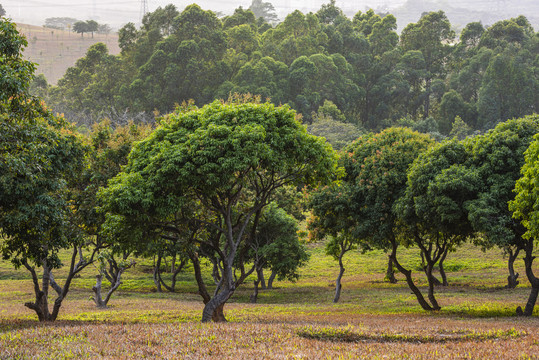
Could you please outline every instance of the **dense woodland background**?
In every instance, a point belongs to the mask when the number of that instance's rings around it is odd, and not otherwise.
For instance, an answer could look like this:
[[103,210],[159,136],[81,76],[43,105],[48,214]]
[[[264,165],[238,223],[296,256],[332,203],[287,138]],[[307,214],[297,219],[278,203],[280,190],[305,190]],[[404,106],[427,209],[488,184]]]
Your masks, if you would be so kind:
[[[292,12],[281,22],[273,26],[247,9],[237,8],[233,15],[220,18],[196,5],[190,5],[180,13],[172,4],[146,15],[140,29],[129,23],[119,31],[120,56],[111,56],[104,44],[96,44],[50,89],[42,77],[33,83],[33,92],[44,97],[53,110],[80,124],[90,124],[106,116],[112,120],[139,117],[151,122],[155,115],[169,113],[178,104],[193,99],[197,105],[203,105],[217,98],[227,98],[232,93],[258,94],[278,105],[286,103],[302,115],[306,124],[328,119],[351,124],[360,130],[379,130],[396,124],[445,137],[451,133],[456,116],[462,119],[455,131],[467,134],[492,128],[499,122],[536,112],[539,106],[538,35],[524,16],[500,21],[490,26],[469,22],[457,36],[443,11],[426,13],[415,23],[410,23],[397,35],[397,18],[390,14],[377,15],[373,10],[358,13],[350,19],[331,1],[315,13]],[[330,110],[323,107],[329,101],[337,107]]]

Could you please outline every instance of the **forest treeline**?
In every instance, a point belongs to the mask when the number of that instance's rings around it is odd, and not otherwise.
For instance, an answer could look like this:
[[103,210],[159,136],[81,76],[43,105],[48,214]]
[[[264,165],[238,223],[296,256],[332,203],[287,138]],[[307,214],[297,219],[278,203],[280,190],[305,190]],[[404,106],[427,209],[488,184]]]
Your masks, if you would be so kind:
[[417,22],[407,25],[399,36],[396,31],[396,18],[392,15],[379,16],[372,9],[349,18],[331,1],[315,13],[304,14],[297,10],[291,13],[281,22],[273,26],[247,9],[237,8],[233,15],[219,18],[212,12],[191,4],[180,13],[173,4],[146,14],[139,29],[131,22],[119,30],[120,56],[109,55],[104,44],[96,44],[68,71],[55,87],[49,89],[41,77],[33,86],[34,92],[45,97],[52,109],[79,123],[91,123],[102,118],[149,118],[171,112],[177,104],[193,99],[198,106],[220,98],[225,99],[232,93],[257,94],[277,105],[286,103],[302,115],[306,123],[314,121],[319,108],[329,101],[343,114],[338,120],[353,124],[361,129],[378,130],[395,125],[408,126],[420,131],[448,135],[459,117],[455,131],[465,134],[492,128],[499,122],[537,112],[539,108],[539,36],[524,16],[501,21],[487,27],[477,22],[467,24],[457,37],[443,11],[426,13]]

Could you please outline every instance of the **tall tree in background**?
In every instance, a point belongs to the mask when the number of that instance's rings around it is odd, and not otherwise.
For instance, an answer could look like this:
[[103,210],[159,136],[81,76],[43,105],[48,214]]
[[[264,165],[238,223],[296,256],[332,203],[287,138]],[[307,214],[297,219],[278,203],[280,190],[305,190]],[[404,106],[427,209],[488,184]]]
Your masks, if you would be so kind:
[[1,3],[0,5],[0,17],[4,16],[5,14],[6,16],[6,12]]
[[85,33],[89,32],[87,23],[83,21],[78,21],[74,23],[72,28],[74,32],[82,34],[81,35],[81,37],[84,37],[84,33]]
[[276,13],[275,14],[275,9],[273,5],[269,2],[265,2],[261,0],[253,0],[249,8],[254,14],[258,18],[263,18],[266,22],[270,23],[275,23],[278,21],[278,17]]
[[417,23],[408,24],[402,31],[400,40],[402,47],[405,52],[412,51],[420,51],[424,62],[424,72],[421,77],[422,81],[421,85],[424,89],[423,114],[424,118],[428,118],[430,114],[432,86],[433,80],[438,78],[445,79],[445,64],[452,48],[450,44],[455,35],[451,27],[450,23],[443,11],[425,13]]

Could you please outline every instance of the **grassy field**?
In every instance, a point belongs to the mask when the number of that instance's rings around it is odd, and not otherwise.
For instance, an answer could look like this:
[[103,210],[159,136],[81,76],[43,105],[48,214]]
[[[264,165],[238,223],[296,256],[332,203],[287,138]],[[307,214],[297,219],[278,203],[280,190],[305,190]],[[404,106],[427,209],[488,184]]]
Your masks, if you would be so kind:
[[[355,359],[359,358],[528,359],[539,358],[539,313],[528,319],[513,316],[516,306],[525,304],[530,289],[526,280],[515,290],[504,289],[506,278],[506,263],[498,250],[483,252],[471,246],[448,256],[446,262],[450,286],[436,288],[442,311],[435,313],[426,313],[420,309],[401,276],[397,275],[399,282],[394,285],[382,282],[388,257],[379,251],[362,254],[356,252],[347,255],[343,291],[340,304],[332,304],[335,277],[338,271],[335,262],[319,246],[310,246],[311,258],[298,283],[276,282],[276,289],[260,291],[258,304],[248,304],[252,286],[247,285],[240,288],[225,309],[229,324],[200,324],[202,305],[189,269],[181,275],[178,293],[157,293],[151,279],[151,261],[139,259],[135,268],[126,273],[123,289],[113,296],[109,309],[98,310],[90,299],[96,271],[90,268],[77,279],[62,308],[58,321],[53,324],[39,324],[34,314],[22,305],[33,298],[31,282],[23,270],[15,271],[8,262],[0,262],[0,359],[128,358],[205,359]],[[417,250],[402,251],[403,262],[420,273]],[[518,260],[518,270],[524,276],[522,260]]]
[[24,55],[25,58],[37,64],[36,74],[44,74],[50,84],[55,84],[65,73],[67,69],[75,64],[76,60],[84,56],[88,48],[92,45],[98,42],[102,42],[106,44],[110,54],[119,54],[118,37],[117,33],[111,34],[94,34],[93,38],[90,34],[84,34],[84,38],[79,34],[72,32],[24,24],[17,24],[17,28],[27,38],[28,46],[25,50]]

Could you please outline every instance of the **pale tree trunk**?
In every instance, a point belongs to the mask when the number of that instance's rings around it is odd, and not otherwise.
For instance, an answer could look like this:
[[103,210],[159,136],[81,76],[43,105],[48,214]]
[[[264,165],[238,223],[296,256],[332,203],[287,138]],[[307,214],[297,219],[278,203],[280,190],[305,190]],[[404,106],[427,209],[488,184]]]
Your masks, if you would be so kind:
[[[113,293],[119,288],[122,283],[121,281],[121,277],[124,272],[135,264],[134,260],[130,264],[123,266],[119,266],[115,259],[112,257],[108,259],[109,265],[109,270],[104,269],[100,274],[96,275],[96,285],[92,289],[95,295],[93,299],[95,303],[98,308],[106,308],[109,301]],[[103,299],[102,292],[102,284],[103,274],[110,284],[110,288]],[[129,254],[125,253],[123,257],[124,262],[126,260]]]
[[[93,263],[97,248],[92,253],[89,259],[85,259],[82,254],[82,248],[74,246],[71,258],[70,266],[66,280],[63,287],[57,284],[52,273],[50,268],[45,260],[41,261],[43,271],[42,282],[40,287],[38,276],[34,268],[25,260],[21,262],[31,274],[34,287],[35,298],[35,302],[27,302],[23,305],[36,312],[40,322],[56,321],[57,317],[63,301],[68,294],[72,279],[87,266]],[[51,286],[57,294],[57,296],[53,304],[52,311],[50,311],[48,301],[48,293]],[[76,261],[78,256],[80,261]]]
[[207,303],[205,305],[202,316],[202,322],[207,322],[211,321],[216,322],[225,322],[227,321],[224,315],[224,311],[223,311],[225,303],[230,299],[234,292],[233,290],[226,289],[216,295]]

